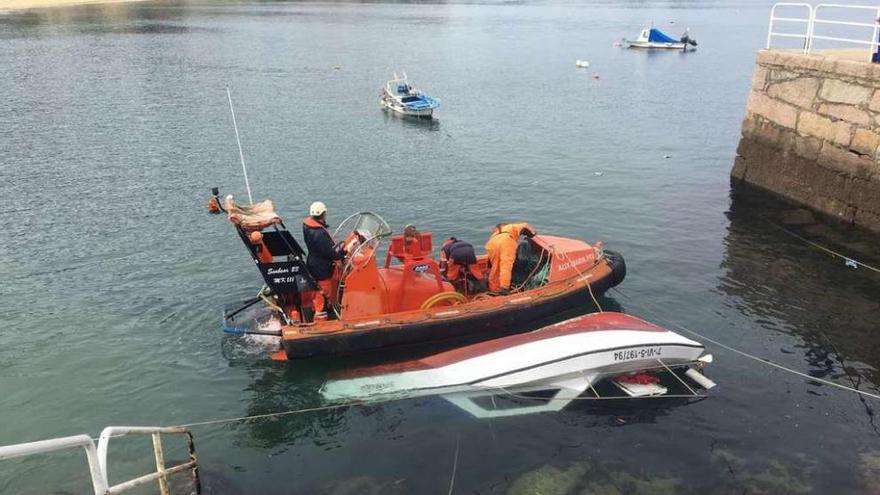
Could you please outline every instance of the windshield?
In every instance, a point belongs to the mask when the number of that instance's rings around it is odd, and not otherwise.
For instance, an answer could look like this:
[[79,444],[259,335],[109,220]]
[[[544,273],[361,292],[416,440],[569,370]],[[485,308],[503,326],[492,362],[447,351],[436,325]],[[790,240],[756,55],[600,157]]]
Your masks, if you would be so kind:
[[375,239],[387,236],[391,234],[391,229],[385,220],[378,215],[372,212],[365,211],[356,213],[344,220],[339,226],[334,233],[334,238],[339,239],[347,239],[353,232],[357,232],[362,239],[367,240]]

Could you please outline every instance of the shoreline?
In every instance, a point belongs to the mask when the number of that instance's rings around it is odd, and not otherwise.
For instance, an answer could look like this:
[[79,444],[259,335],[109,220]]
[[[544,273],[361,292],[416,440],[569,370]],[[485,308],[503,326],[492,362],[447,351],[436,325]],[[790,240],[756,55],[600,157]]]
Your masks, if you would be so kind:
[[140,1],[144,0],[0,0],[0,11],[20,11],[38,9],[63,7],[83,5],[112,4],[127,3]]

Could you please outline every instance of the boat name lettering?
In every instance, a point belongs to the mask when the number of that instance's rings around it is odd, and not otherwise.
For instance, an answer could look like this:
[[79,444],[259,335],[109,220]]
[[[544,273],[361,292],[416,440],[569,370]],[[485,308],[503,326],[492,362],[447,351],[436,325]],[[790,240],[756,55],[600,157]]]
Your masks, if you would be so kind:
[[613,353],[613,361],[624,361],[628,360],[652,358],[661,356],[662,347],[656,347],[652,348],[633,349],[618,351]]
[[574,266],[586,264],[588,260],[585,256],[581,257],[570,261],[566,263],[561,263],[559,266],[559,270],[565,270],[570,268]]
[[385,382],[383,383],[374,383],[366,384],[361,386],[362,391],[367,392],[379,392],[386,389],[393,387],[394,383],[392,382]]
[[266,271],[267,275],[280,275],[290,273],[296,273],[299,271],[297,266],[290,266],[292,267],[270,268]]
[[418,264],[420,265],[415,265],[412,269],[414,272],[419,273],[424,273],[428,271],[430,267],[426,264]]
[[272,279],[274,284],[281,284],[292,283],[296,282],[296,276],[290,276],[286,277],[275,277]]

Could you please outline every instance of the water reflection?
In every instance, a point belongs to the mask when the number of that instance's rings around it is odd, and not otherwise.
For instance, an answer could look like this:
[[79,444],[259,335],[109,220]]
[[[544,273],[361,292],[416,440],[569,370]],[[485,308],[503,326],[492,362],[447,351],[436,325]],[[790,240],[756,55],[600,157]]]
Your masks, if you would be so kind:
[[384,120],[387,125],[397,125],[404,127],[428,131],[441,131],[441,126],[440,119],[436,118],[422,118],[402,115],[388,110],[383,110]]
[[732,192],[732,203],[728,216],[731,222],[725,240],[724,272],[719,281],[718,289],[733,298],[742,311],[764,325],[803,338],[804,344],[796,349],[779,349],[784,353],[801,353],[814,376],[839,380],[849,385],[856,385],[863,381],[880,382],[880,336],[877,332],[876,316],[880,310],[880,275],[865,269],[852,269],[841,259],[834,258],[798,239],[797,235],[873,264],[878,262],[878,237],[819,216],[748,187],[736,186]]

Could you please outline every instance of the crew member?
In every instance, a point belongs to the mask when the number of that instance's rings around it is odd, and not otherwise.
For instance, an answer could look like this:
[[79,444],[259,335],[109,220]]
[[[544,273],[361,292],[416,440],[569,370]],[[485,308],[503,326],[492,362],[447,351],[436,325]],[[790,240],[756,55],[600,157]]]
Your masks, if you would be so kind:
[[334,262],[343,258],[345,253],[341,246],[335,243],[327,227],[326,218],[327,209],[324,203],[318,201],[311,204],[309,214],[303,221],[303,237],[308,248],[307,265],[310,272],[320,287],[321,294],[316,297],[314,305],[315,315],[315,320],[327,320],[327,314],[334,288],[333,287]]
[[472,245],[455,237],[451,237],[441,245],[440,254],[440,269],[448,281],[452,282],[457,290],[466,294],[485,290],[485,284],[482,271],[477,263],[476,255]]
[[517,245],[521,234],[532,238],[536,233],[535,229],[527,223],[514,223],[510,224],[497,224],[486,245],[486,249],[491,267],[489,277],[489,289],[494,293],[507,294],[510,290],[513,267],[516,260]]

